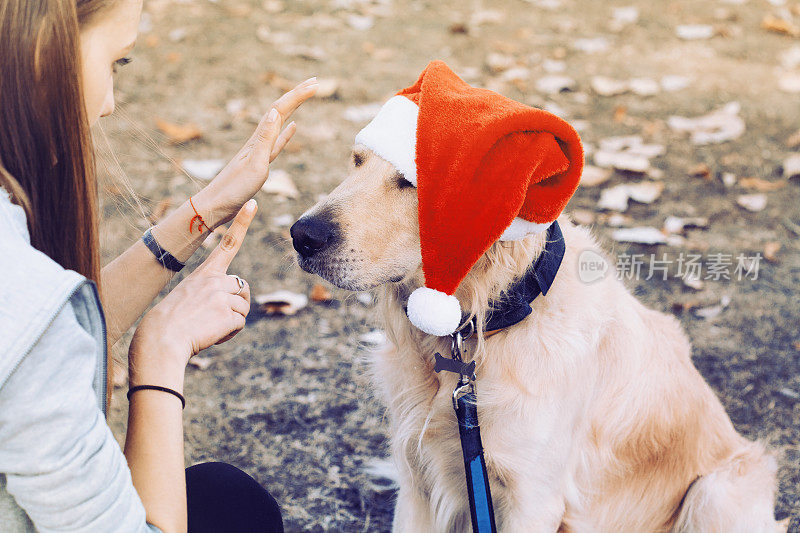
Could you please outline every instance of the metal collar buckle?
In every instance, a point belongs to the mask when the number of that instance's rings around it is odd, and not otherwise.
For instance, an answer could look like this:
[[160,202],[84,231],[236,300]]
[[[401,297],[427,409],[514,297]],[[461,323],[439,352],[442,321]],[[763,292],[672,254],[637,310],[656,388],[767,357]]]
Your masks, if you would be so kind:
[[447,358],[438,353],[435,353],[435,360],[434,371],[438,373],[443,370],[459,374],[459,380],[452,397],[454,408],[457,408],[457,402],[461,397],[474,391],[474,382],[476,379],[475,368],[477,363],[473,360],[466,364],[461,357],[464,352],[464,341],[468,339],[475,333],[476,327],[475,319],[472,318],[460,327],[456,332],[451,335],[451,358]]

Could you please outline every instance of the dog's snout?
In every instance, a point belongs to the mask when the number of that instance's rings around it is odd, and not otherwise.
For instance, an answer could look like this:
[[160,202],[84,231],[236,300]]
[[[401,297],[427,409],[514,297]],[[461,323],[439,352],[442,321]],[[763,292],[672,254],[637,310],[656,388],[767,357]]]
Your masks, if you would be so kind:
[[290,230],[294,249],[304,258],[309,258],[330,246],[334,238],[335,232],[334,224],[322,217],[316,216],[304,217],[294,223]]

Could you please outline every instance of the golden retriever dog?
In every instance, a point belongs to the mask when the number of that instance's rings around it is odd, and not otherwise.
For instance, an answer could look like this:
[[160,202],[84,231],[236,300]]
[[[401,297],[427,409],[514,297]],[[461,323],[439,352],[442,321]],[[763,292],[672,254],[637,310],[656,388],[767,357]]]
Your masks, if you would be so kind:
[[[752,533],[777,530],[773,514],[776,464],[761,444],[747,440],[736,432],[722,405],[691,362],[689,341],[675,318],[642,306],[613,274],[588,284],[578,277],[579,254],[587,249],[602,254],[590,232],[559,217],[566,244],[565,258],[549,291],[532,302],[532,313],[521,322],[488,337],[481,326],[491,301],[502,297],[503,291],[526,272],[545,246],[546,232],[514,242],[495,243],[472,269],[455,294],[462,308],[477,318],[478,330],[466,343],[465,360],[477,362],[477,404],[498,530],[505,532],[677,532]],[[452,397],[458,375],[448,372],[434,373],[434,353],[449,354],[451,338],[429,336],[410,324],[404,309],[409,293],[423,285],[416,191],[391,164],[357,144],[349,177],[293,225],[291,232],[301,267],[342,288],[357,291],[376,289],[389,344],[370,357],[374,383],[389,412],[392,456],[399,471],[399,487],[393,526],[395,532],[468,532],[471,528],[464,466]]]

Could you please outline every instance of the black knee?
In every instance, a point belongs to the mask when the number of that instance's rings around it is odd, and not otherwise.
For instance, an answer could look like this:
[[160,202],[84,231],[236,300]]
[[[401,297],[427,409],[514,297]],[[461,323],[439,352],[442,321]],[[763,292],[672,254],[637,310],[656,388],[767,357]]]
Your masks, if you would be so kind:
[[283,532],[282,520],[279,507],[274,498],[257,482],[250,476],[232,465],[216,462],[198,464],[186,469],[188,525],[189,533],[195,533],[228,531],[246,533],[264,533]]

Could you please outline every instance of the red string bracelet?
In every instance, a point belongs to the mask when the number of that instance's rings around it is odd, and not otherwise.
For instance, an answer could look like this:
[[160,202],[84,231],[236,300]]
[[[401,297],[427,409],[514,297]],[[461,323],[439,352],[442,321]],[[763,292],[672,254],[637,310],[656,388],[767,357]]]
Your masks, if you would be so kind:
[[202,217],[198,212],[193,203],[191,196],[189,199],[191,206],[195,213],[195,216],[190,220],[189,231],[190,229],[190,234],[193,233],[193,229],[195,220],[199,221],[198,222],[197,227],[199,232],[202,233],[203,225],[209,232],[212,231],[204,221]]

